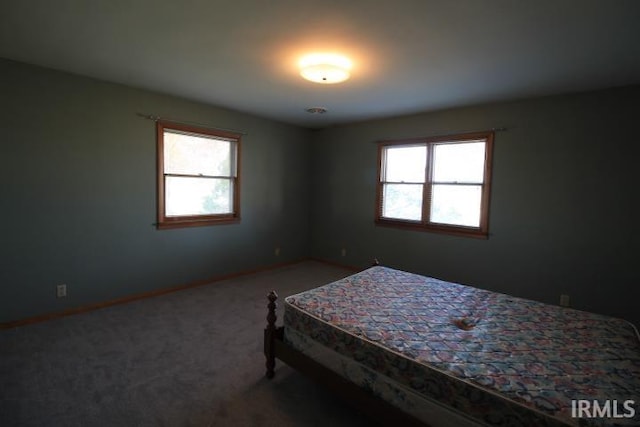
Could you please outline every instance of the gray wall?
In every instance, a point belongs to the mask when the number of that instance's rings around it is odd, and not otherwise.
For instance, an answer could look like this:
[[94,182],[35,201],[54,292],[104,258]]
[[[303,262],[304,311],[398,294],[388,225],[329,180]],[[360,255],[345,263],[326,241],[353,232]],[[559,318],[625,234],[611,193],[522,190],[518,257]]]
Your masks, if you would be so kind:
[[[49,313],[156,289],[185,284],[225,274],[307,257],[309,245],[309,131],[244,114],[144,91],[8,61],[0,60],[0,183],[0,217],[2,222],[0,285],[0,322]],[[247,131],[242,143],[241,224],[157,231],[154,227],[156,205],[155,122],[135,116],[141,112]],[[63,283],[68,285],[68,298],[55,298],[55,286]],[[274,246],[281,246],[281,256],[274,257]]]
[[[386,265],[556,304],[561,293],[569,293],[574,307],[627,318],[640,324],[635,295],[639,280],[635,262],[638,254],[637,177],[638,145],[634,114],[640,102],[640,86],[421,114],[310,131],[245,114],[162,95],[8,61],[0,60],[0,139],[2,149],[0,175],[0,218],[2,225],[0,283],[0,323],[34,316],[311,256],[363,268],[376,256]],[[489,240],[483,240],[379,227],[373,225],[376,171],[376,140],[454,133],[505,126],[507,130],[496,135]],[[246,131],[243,141],[242,222],[238,224],[159,231],[155,229],[155,123],[135,116],[138,111]],[[56,299],[55,285],[67,283],[69,297]],[[276,245],[283,249],[279,257],[273,256]]]
[[[561,292],[569,294],[574,307],[622,317],[640,324],[637,295],[639,283],[638,265],[638,152],[637,113],[640,102],[640,86],[612,90],[456,109],[334,127],[315,132],[313,144],[312,256],[352,265],[366,266],[374,256],[386,265],[547,302],[558,303]],[[507,131],[496,133],[490,215],[490,239],[484,240],[374,226],[376,167],[376,140],[437,135],[487,129],[506,126]],[[342,247],[347,249],[346,257],[341,256]]]

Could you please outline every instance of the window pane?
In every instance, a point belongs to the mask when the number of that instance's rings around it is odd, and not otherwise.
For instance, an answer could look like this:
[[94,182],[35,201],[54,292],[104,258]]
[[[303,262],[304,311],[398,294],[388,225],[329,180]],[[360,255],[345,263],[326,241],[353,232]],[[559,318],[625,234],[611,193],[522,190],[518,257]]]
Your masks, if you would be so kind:
[[469,143],[459,143],[437,144],[434,147],[434,182],[453,182],[476,183],[482,183],[484,176],[485,146],[485,142],[473,142]]
[[383,188],[383,199],[382,216],[386,218],[413,220],[420,221],[422,217],[423,184],[385,184]]
[[179,174],[221,176],[232,176],[232,150],[234,146],[233,142],[212,138],[205,135],[199,136],[165,130],[164,135],[164,172],[168,174]]
[[192,178],[188,177],[175,177],[167,176],[165,183],[165,202],[166,216],[201,215],[219,214],[232,213],[233,199],[233,188],[231,179]]
[[480,226],[481,199],[482,187],[479,185],[434,185],[433,189],[431,209],[431,222],[445,224],[476,227]]
[[419,182],[421,183],[425,181],[426,151],[426,146],[410,146],[408,147],[389,147],[385,149],[386,170],[383,180],[390,182]]

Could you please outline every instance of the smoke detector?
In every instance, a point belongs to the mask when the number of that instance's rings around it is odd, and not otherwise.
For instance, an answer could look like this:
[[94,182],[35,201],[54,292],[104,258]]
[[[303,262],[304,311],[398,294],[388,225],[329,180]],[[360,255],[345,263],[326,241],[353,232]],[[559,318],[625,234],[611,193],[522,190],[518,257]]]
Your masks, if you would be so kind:
[[323,107],[310,107],[305,110],[305,111],[311,114],[323,114],[327,112],[327,109]]

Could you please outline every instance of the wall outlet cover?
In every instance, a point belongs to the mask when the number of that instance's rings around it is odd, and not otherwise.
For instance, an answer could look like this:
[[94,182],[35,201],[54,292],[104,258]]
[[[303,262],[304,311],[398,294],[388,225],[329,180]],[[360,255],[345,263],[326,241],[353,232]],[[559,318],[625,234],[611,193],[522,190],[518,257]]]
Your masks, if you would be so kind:
[[570,299],[569,295],[565,294],[561,294],[560,297],[560,305],[564,307],[568,307],[570,304]]
[[58,298],[66,297],[67,293],[67,289],[66,284],[60,284],[62,285],[57,285],[56,290],[56,294]]

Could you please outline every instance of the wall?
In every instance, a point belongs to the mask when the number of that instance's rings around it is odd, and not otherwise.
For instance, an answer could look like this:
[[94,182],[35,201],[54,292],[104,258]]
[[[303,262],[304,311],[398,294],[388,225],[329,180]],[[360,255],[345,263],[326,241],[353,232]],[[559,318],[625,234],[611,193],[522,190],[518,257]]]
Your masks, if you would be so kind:
[[[638,153],[634,113],[640,100],[640,86],[459,109],[339,126],[313,132],[245,114],[167,96],[8,61],[0,60],[0,140],[2,149],[0,175],[0,218],[3,228],[0,250],[0,323],[206,279],[221,275],[311,256],[356,266],[366,266],[374,256],[390,266],[556,304],[561,293],[570,294],[573,307],[624,317],[639,324],[638,302],[631,296],[640,280],[635,264],[639,248],[636,165]],[[496,134],[489,240],[482,240],[380,227],[373,225],[376,171],[376,140],[444,134],[506,126],[507,130]],[[238,224],[159,231],[155,229],[155,123],[136,116],[137,111],[243,130],[242,222]],[[55,285],[68,284],[68,298],[56,299]],[[274,256],[274,246],[282,247],[280,258]]]
[[[557,304],[561,293],[569,294],[574,307],[622,317],[640,324],[636,287],[640,284],[637,263],[639,234],[637,165],[638,161],[637,107],[640,103],[640,86],[612,90],[448,110],[334,127],[315,132],[313,145],[312,256],[352,265],[366,266],[374,256],[386,265],[493,290]],[[484,240],[374,226],[377,140],[438,135],[506,127],[506,131],[496,133],[490,215],[490,239]],[[347,249],[346,257],[340,256],[342,247]]]
[[[68,309],[139,293],[208,279],[216,276],[308,257],[309,238],[308,231],[309,131],[244,114],[180,99],[0,59],[0,139],[1,143],[0,194],[2,233],[0,248],[0,323]],[[157,231],[154,226],[156,205],[155,123],[136,116],[138,112],[203,123],[248,132],[242,141],[241,224]],[[68,297],[59,299],[55,295],[56,284],[68,285]],[[275,246],[281,246],[280,257],[274,255]]]

